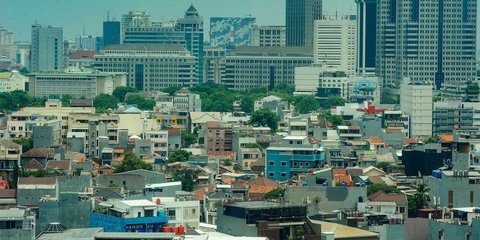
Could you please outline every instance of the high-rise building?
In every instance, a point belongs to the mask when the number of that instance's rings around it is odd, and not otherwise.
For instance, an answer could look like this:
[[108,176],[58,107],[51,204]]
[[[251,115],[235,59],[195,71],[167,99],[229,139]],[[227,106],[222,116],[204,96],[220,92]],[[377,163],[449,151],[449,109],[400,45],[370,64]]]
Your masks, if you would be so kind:
[[62,71],[63,37],[63,29],[49,26],[45,27],[39,24],[32,24],[31,41],[30,69],[30,71],[34,72],[45,71]]
[[97,43],[98,41],[96,36],[88,35],[82,35],[78,37],[77,36],[76,45],[76,49],[79,50],[95,51],[98,50],[97,47]]
[[251,89],[265,87],[271,90],[280,83],[294,84],[294,77],[295,67],[310,66],[313,61],[311,49],[303,47],[245,47],[238,47],[229,54],[226,58],[225,76],[221,82],[228,88],[232,90],[247,91]]
[[177,26],[177,30],[184,34],[185,44],[186,48],[197,58],[197,67],[198,83],[203,83],[203,77],[204,73],[203,66],[204,42],[203,19],[198,13],[196,9],[192,4],[186,11],[184,17],[178,20]]
[[314,28],[313,48],[314,52],[314,60],[315,64],[324,64],[322,65],[337,67],[339,71],[344,71],[349,76],[354,76],[356,67],[356,27],[355,16],[348,16],[350,17],[339,18],[333,17],[315,21]]
[[252,25],[251,42],[250,46],[286,46],[286,33],[285,26],[278,26],[264,25],[266,26]]
[[127,86],[134,87],[139,90],[146,91],[157,91],[168,87],[179,86],[190,87],[197,83],[197,77],[195,69],[196,65],[196,58],[190,54],[190,52],[180,45],[138,44],[124,44],[122,45],[110,45],[101,50],[99,55],[95,55],[95,60],[94,69],[104,72],[123,72],[127,73]]
[[125,14],[122,16],[121,23],[121,40],[122,44],[125,36],[125,34],[126,28],[131,27],[148,27],[152,26],[151,16],[147,13],[143,11],[139,10],[133,10],[128,13],[129,14]]
[[118,21],[112,21],[108,20],[103,22],[103,46],[105,47],[109,45],[113,45],[122,43],[121,42],[121,29],[120,22]]
[[356,0],[357,6],[357,64],[356,68],[358,73],[361,75],[374,75],[375,73],[376,42],[376,34],[377,18],[376,20],[377,12],[377,0]]
[[152,44],[185,45],[185,38],[183,33],[178,31],[172,26],[151,26],[147,27],[127,27],[125,30],[123,44]]
[[226,54],[226,50],[222,48],[218,48],[204,47],[204,58],[203,62],[204,66],[204,74],[203,83],[213,83],[220,84],[222,80],[225,76]]
[[256,18],[252,17],[210,17],[210,43],[212,47],[232,48],[240,46],[246,46],[250,45],[251,29],[256,22]]
[[13,38],[13,33],[9,31],[2,26],[0,24],[0,45],[12,45],[14,37]]
[[308,47],[313,45],[313,37],[314,21],[322,19],[322,0],[286,0],[286,45],[289,46],[308,46]]
[[403,78],[408,77],[414,82],[427,81],[434,84],[436,90],[441,90],[448,97],[461,97],[468,81],[473,81],[475,77],[476,22],[477,16],[477,0],[381,0],[377,2],[376,74],[383,79],[385,85],[398,87]]

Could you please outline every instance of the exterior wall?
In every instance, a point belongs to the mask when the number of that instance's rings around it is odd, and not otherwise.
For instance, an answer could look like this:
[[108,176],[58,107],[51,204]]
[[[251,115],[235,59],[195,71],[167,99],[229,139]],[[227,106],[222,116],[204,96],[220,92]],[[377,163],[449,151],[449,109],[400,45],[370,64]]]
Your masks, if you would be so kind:
[[[453,240],[465,240],[467,234],[471,234],[469,239],[480,239],[480,219],[473,219],[472,226],[465,225],[451,224],[443,222],[437,221],[432,221],[434,220],[429,221],[428,226],[429,239]],[[443,237],[439,239],[439,232],[443,229]]]
[[203,66],[204,71],[203,82],[205,83],[209,82],[213,83],[220,84],[225,76],[225,68],[226,60],[225,58],[226,54],[226,50],[222,48],[206,48],[204,51],[204,68]]
[[[139,90],[148,91],[157,91],[169,87],[174,87],[179,86],[190,87],[197,83],[197,74],[195,68],[197,59],[184,49],[175,51],[143,51],[131,49],[121,50],[110,50],[106,47],[100,54],[95,56],[95,63],[94,68],[103,72],[122,72],[127,73],[127,86],[133,87]],[[114,46],[133,46],[131,45],[111,45]],[[147,72],[153,74],[144,74]]]
[[28,78],[27,78],[22,75],[17,72],[19,71],[11,71],[13,72],[0,73],[0,92],[11,92],[17,90],[23,91],[26,90],[26,86],[25,86],[28,81]]
[[[187,225],[190,227],[197,229],[199,228],[200,214],[200,203],[197,199],[197,201],[184,201],[166,202],[162,203],[165,211],[168,216],[168,225],[173,225],[177,226],[181,225],[185,226]],[[170,216],[170,211],[175,211],[175,216]]]
[[64,73],[42,74],[32,73],[29,76],[30,87],[29,85],[29,94],[33,97],[55,97],[60,98],[63,96],[68,95],[77,98],[83,98],[92,99],[103,93],[111,95],[115,87],[117,87],[115,79],[115,74],[93,73]]
[[160,216],[154,217],[128,218],[120,218],[112,216],[102,214],[92,213],[90,215],[90,227],[102,227],[104,230],[104,232],[161,232],[163,227],[168,220],[166,216],[161,211]]
[[[367,229],[370,231],[375,232],[380,234],[380,239],[378,240],[384,240],[397,239],[397,240],[404,239],[408,239],[406,238],[405,237],[405,228],[404,224],[397,224],[393,225],[391,224],[387,224],[385,225],[375,226],[371,226]],[[419,238],[414,238],[417,239]]]
[[313,46],[313,31],[314,21],[317,20],[322,19],[322,0],[286,0],[286,46]]
[[222,81],[229,89],[245,91],[254,88],[266,87],[271,88],[281,83],[294,84],[294,73],[296,67],[309,66],[312,64],[312,53],[301,49],[281,47],[273,47],[270,49],[255,47],[246,47],[241,49],[237,48],[230,55],[226,57],[226,72],[225,77]]
[[[314,215],[320,212],[326,212],[343,209],[356,209],[359,200],[367,201],[367,189],[360,187],[323,187],[310,186],[306,187],[302,187],[296,188],[292,187],[288,187],[285,196],[288,202],[307,203],[308,215]],[[316,199],[320,200],[316,205],[315,201]]]
[[55,185],[47,185],[45,186],[49,188],[42,188],[41,186],[36,188],[35,187],[34,185],[26,185],[33,188],[28,189],[21,185],[20,185],[17,190],[17,205],[23,206],[28,205],[36,206],[39,205],[39,200],[46,195],[49,195],[53,197],[57,196],[57,190]]
[[55,28],[50,26],[46,27],[43,27],[39,24],[32,24],[30,64],[29,71],[33,72],[46,71],[62,71],[63,36],[63,28]]
[[[467,207],[480,206],[480,183],[475,183],[475,180],[470,181],[468,177],[463,177],[447,176],[442,172],[442,178],[436,178],[431,176],[426,178],[428,184],[430,189],[429,194],[431,199],[430,203],[433,207],[434,198],[439,199],[437,203],[439,207]],[[452,200],[454,201],[449,202],[449,193],[451,191]]]
[[[312,169],[317,161],[320,165],[324,160],[324,153],[315,151],[315,148],[301,147],[296,147],[286,146],[284,147],[270,147],[266,149],[266,153],[265,162],[266,167],[265,173],[267,177],[273,180],[284,181],[289,179],[298,173],[308,173],[311,167]],[[303,153],[309,153],[307,154],[301,154]]]
[[345,71],[348,76],[354,76],[356,71],[356,45],[357,36],[356,23],[354,19],[344,18],[346,19],[335,19],[334,17],[315,21],[314,32],[314,60],[315,64],[325,64],[328,66],[335,66]]
[[223,233],[229,234],[235,236],[258,237],[258,228],[254,225],[247,225],[245,218],[239,218],[223,215],[223,209],[219,209],[217,212],[217,231]]
[[400,90],[400,105],[401,111],[405,112],[410,115],[410,137],[430,137],[432,134],[432,111],[433,86],[426,84],[409,84],[405,81]]
[[251,39],[250,46],[286,46],[286,33],[285,26],[263,26],[253,25],[251,31]]
[[250,44],[250,33],[252,26],[255,22],[257,18],[251,17],[210,17],[210,43],[212,47],[220,47],[225,48],[229,47],[246,46]]
[[36,231],[38,235],[49,223],[59,222],[68,229],[77,228],[86,228],[90,226],[90,213],[92,210],[92,205],[90,201],[79,201],[78,194],[76,193],[63,193],[59,195],[59,200],[51,201],[39,202],[39,218],[37,224]]

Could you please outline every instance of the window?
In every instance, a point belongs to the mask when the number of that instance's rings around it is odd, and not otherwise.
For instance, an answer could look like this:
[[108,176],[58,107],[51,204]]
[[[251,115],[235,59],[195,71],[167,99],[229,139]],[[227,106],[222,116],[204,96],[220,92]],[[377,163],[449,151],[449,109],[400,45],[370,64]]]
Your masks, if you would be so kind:
[[153,214],[153,210],[144,210],[144,217],[153,217],[154,215]]
[[138,218],[142,217],[141,216],[141,212],[138,212],[137,215]]
[[448,192],[448,207],[451,208],[453,207],[453,192],[454,191],[450,190]]
[[284,172],[282,172],[281,175],[281,177],[286,177],[288,175]]
[[281,166],[286,166],[287,164],[287,162],[286,161],[282,161],[281,164]]
[[275,175],[275,173],[273,172],[271,172],[269,173],[268,174],[269,177],[274,177]]
[[274,166],[275,165],[273,161],[269,161],[269,166]]

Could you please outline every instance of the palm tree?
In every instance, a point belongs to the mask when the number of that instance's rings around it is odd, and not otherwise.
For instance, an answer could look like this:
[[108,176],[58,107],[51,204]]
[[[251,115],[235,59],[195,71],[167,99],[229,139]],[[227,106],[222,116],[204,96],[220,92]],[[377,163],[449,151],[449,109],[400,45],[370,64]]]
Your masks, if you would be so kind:
[[430,200],[428,193],[430,189],[429,189],[427,184],[423,183],[421,183],[417,185],[417,192],[414,196],[417,203],[417,205],[419,208],[428,206],[427,205]]

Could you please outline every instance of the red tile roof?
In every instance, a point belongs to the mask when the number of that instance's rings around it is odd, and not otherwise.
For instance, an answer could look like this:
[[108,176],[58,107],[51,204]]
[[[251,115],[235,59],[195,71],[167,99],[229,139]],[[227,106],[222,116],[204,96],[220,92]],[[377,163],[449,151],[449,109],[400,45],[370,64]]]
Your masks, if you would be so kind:
[[51,160],[47,162],[46,169],[51,169],[66,170],[70,170],[71,168],[71,162],[68,160]]
[[48,158],[49,156],[49,154],[47,150],[39,148],[33,148],[25,152],[21,155],[21,157],[30,158]]
[[280,186],[278,182],[272,181],[271,179],[264,177],[259,177],[255,179],[248,182],[247,182],[246,186],[247,185],[251,187],[255,186],[259,186],[272,187],[277,188]]
[[42,184],[51,185],[56,184],[56,178],[54,177],[23,177],[18,179],[18,185],[38,185]]
[[196,195],[197,200],[202,201],[204,200],[205,195],[211,192],[214,192],[215,190],[215,186],[208,184],[210,185],[206,185],[198,187],[197,189],[192,191],[192,194]]
[[381,178],[380,176],[370,176],[369,178],[372,183],[375,184],[383,184],[385,183]]
[[343,169],[333,169],[332,172],[333,178],[336,183],[345,183],[350,184],[351,180],[351,178],[348,174],[347,170]]
[[404,144],[409,145],[414,144],[416,143],[416,139],[414,138],[405,138],[403,139],[404,143]]
[[42,169],[46,167],[42,164],[44,163],[39,162],[37,159],[33,158],[32,159],[22,166],[22,168],[27,169]]
[[0,192],[0,199],[12,198],[16,198],[16,189],[1,189]]
[[407,203],[407,199],[406,195],[402,193],[388,194],[383,191],[384,190],[380,190],[368,196],[368,200],[372,202],[394,202],[398,204],[405,204]]
[[172,129],[168,129],[168,134],[171,135],[181,135],[181,130],[177,128],[170,128]]

